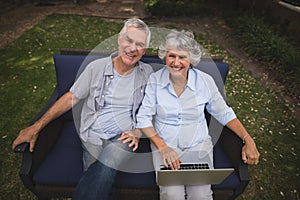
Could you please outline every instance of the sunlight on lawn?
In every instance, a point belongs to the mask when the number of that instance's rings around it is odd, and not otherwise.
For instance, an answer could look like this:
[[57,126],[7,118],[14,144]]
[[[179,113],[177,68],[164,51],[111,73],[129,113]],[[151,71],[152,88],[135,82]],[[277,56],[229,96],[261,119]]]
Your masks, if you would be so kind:
[[[21,129],[28,124],[44,105],[55,86],[55,75],[52,57],[54,53],[59,53],[59,48],[81,48],[92,49],[102,41],[118,32],[122,25],[110,22],[106,22],[96,17],[87,17],[68,15],[53,15],[48,17],[33,28],[25,33],[11,45],[0,50],[0,65],[1,69],[0,78],[0,96],[1,118],[0,123],[1,137],[1,170],[0,191],[2,199],[36,199],[23,186],[18,176],[18,172],[22,157],[11,152],[11,143]],[[250,133],[255,139],[261,155],[259,166],[249,166],[251,181],[245,192],[239,199],[297,199],[299,186],[299,124],[283,101],[277,97],[274,91],[263,88],[255,78],[241,66],[225,51],[208,38],[201,35],[197,35],[198,40],[211,54],[224,57],[224,62],[230,63],[230,71],[226,83],[226,94],[229,105],[233,108]]]

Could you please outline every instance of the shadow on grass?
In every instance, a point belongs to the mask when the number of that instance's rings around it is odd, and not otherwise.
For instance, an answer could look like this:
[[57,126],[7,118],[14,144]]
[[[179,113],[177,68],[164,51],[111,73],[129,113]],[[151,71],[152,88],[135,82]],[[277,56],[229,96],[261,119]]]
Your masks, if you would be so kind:
[[[61,47],[75,48],[93,48],[106,38],[117,33],[122,25],[104,21],[99,18],[68,15],[51,15],[23,35],[12,44],[0,50],[0,65],[1,69],[0,78],[0,98],[1,118],[0,122],[1,138],[1,151],[0,155],[1,169],[0,191],[2,199],[36,199],[23,186],[18,176],[18,172],[21,160],[20,155],[12,154],[11,143],[21,129],[29,124],[30,120],[38,113],[50,95],[55,85],[55,75],[52,58],[53,53],[58,53]],[[199,34],[196,39],[212,54],[223,56],[231,67],[226,86],[228,102],[233,108],[250,133],[255,139],[261,154],[261,160],[258,166],[250,166],[251,181],[245,192],[239,199],[295,199],[299,197],[297,189],[299,185],[299,124],[284,103],[277,98],[274,92],[263,88],[255,78],[241,66],[234,62],[229,53]]]

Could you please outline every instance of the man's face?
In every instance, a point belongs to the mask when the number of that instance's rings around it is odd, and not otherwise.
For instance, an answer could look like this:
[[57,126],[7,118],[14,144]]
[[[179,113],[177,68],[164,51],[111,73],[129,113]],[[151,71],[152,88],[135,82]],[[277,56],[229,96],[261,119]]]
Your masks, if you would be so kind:
[[135,65],[141,58],[144,54],[146,49],[147,34],[145,32],[138,29],[134,27],[128,27],[126,31],[123,35],[119,35],[118,39],[119,51],[119,55],[122,61],[125,66],[130,67],[135,66]]

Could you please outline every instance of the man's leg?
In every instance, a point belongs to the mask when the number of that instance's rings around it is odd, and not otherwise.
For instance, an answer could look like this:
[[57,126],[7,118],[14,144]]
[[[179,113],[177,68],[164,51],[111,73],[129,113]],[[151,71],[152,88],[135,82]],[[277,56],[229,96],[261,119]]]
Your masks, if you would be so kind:
[[108,199],[109,196],[112,191],[114,181],[116,173],[116,170],[105,165],[99,161],[97,160],[92,164],[84,174],[80,180],[78,184],[75,192],[73,195],[73,199],[76,200],[81,200],[86,199],[90,200],[103,199],[103,200]]
[[[128,144],[124,144],[120,141],[117,140],[118,136],[109,140],[103,140],[103,149],[99,146],[101,150],[96,161],[92,164],[91,164],[83,175],[79,182],[75,192],[72,199],[78,200],[85,199],[99,199],[104,200],[108,198],[113,189],[114,180],[116,175],[117,170],[120,170],[120,166],[126,162],[132,154],[132,150],[128,146]],[[89,148],[87,148],[87,153],[89,152]],[[90,149],[94,151],[96,149]]]
[[132,148],[128,147],[128,143],[124,144],[120,141],[118,140],[119,136],[120,135],[117,136],[104,142],[104,147],[100,155],[99,156],[98,160],[105,165],[111,168],[113,168],[117,170],[124,171],[126,163],[134,154],[131,149]]

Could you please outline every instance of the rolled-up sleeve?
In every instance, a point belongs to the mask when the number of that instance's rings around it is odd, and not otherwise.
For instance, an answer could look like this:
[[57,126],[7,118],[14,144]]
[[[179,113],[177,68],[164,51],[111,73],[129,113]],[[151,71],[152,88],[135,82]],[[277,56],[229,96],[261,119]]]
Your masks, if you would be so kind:
[[214,81],[211,77],[210,77],[206,79],[206,83],[210,93],[210,98],[206,106],[207,111],[218,120],[221,124],[225,125],[232,120],[236,118],[236,115],[231,107],[229,107],[224,99],[218,90],[218,89]]
[[91,76],[92,72],[91,71],[91,67],[87,66],[85,70],[81,73],[77,80],[76,80],[70,89],[70,93],[71,91],[75,96],[75,97],[79,99],[83,99],[87,97],[89,94],[89,93],[91,82],[92,77]]

